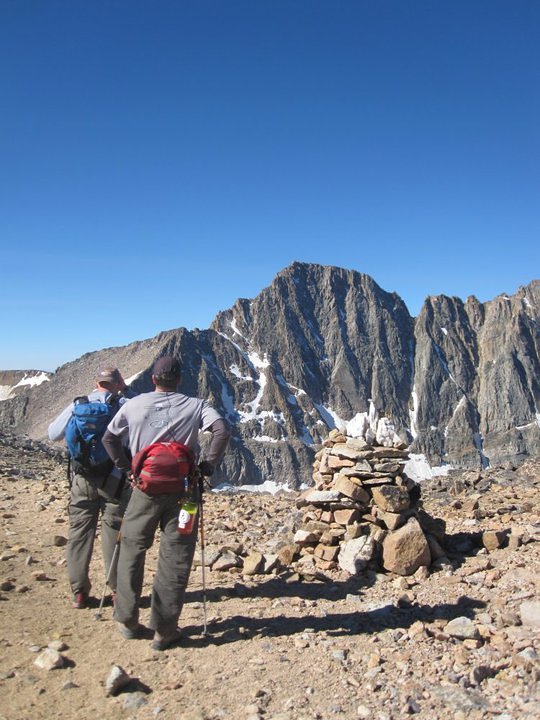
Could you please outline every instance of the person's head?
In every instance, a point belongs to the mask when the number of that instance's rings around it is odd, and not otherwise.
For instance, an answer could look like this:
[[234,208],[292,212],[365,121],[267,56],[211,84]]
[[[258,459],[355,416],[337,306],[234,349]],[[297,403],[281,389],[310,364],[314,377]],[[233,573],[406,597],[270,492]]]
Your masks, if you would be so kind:
[[118,368],[112,366],[109,366],[99,369],[96,379],[96,386],[98,389],[105,390],[113,394],[117,394],[125,388],[125,382]]
[[152,371],[152,380],[157,390],[166,391],[175,391],[180,381],[181,375],[181,366],[179,361],[175,358],[171,356],[162,356],[154,363]]

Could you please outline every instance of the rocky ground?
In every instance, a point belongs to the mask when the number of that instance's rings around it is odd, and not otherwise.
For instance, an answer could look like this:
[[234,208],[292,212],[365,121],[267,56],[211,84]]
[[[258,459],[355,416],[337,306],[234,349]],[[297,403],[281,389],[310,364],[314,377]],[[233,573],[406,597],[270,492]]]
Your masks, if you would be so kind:
[[[447,556],[428,572],[421,568],[413,577],[400,577],[370,570],[353,579],[344,573],[310,578],[298,574],[285,556],[301,517],[294,494],[207,494],[205,506],[206,548],[206,610],[209,634],[203,636],[204,609],[200,566],[193,570],[181,623],[185,639],[182,645],[162,653],[151,651],[149,638],[127,642],[117,633],[110,605],[105,606],[100,621],[95,615],[104,580],[98,553],[92,567],[94,608],[72,611],[65,569],[67,484],[61,456],[36,443],[0,434],[0,516],[3,522],[0,549],[0,718],[8,720],[70,718],[158,718],[181,720],[304,720],[337,718],[391,720],[411,715],[432,720],[540,718],[540,599],[540,463],[530,462],[516,470],[495,469],[433,480],[423,485],[424,509],[447,522]],[[142,622],[148,618],[148,596],[156,559],[154,549],[149,553]],[[110,671],[118,665],[127,675],[119,674],[120,692],[116,692]]]

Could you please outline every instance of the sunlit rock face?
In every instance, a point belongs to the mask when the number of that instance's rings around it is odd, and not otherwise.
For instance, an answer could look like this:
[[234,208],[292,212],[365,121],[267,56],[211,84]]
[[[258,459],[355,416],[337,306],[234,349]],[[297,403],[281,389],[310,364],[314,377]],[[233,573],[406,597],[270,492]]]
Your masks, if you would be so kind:
[[412,318],[399,295],[382,290],[370,276],[336,267],[293,263],[253,300],[239,299],[231,309],[219,313],[208,330],[172,330],[126,346],[88,353],[58,369],[49,381],[0,404],[0,423],[42,439],[50,419],[78,395],[91,389],[98,366],[117,365],[137,390],[151,391],[151,367],[156,358],[164,354],[177,354],[183,364],[182,392],[207,398],[233,426],[233,439],[216,479],[238,485],[268,482],[294,487],[311,482],[313,455],[331,428],[343,428],[351,421],[369,426],[374,414],[390,419],[392,427],[414,453],[424,453],[433,465],[445,463],[467,467],[479,467],[507,462],[516,463],[540,450],[540,389],[539,334],[540,282],[534,281],[511,297],[502,295],[487,303],[442,296],[428,298],[417,319]]

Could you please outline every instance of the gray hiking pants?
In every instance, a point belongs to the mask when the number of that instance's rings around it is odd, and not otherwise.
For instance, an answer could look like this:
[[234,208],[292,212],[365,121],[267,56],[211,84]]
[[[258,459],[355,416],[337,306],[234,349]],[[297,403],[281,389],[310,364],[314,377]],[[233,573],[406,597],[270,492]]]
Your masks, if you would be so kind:
[[[102,490],[97,489],[83,475],[73,474],[70,498],[68,509],[70,527],[67,548],[67,570],[72,593],[82,592],[89,593],[91,586],[89,575],[89,569],[99,517],[102,516],[101,533],[102,549],[105,577],[110,567],[123,516],[131,490],[127,483],[119,500],[111,497]],[[116,567],[113,566],[109,583],[110,588],[114,591],[116,587]]]
[[151,605],[150,627],[162,635],[170,635],[176,628],[183,604],[184,596],[189,577],[197,539],[197,523],[190,535],[180,535],[176,530],[179,511],[179,495],[168,494],[150,497],[135,487],[132,493],[123,522],[118,569],[115,620],[131,626],[137,624],[139,617],[139,605],[143,584],[146,551],[152,546],[157,528],[161,530],[157,571],[154,578]]

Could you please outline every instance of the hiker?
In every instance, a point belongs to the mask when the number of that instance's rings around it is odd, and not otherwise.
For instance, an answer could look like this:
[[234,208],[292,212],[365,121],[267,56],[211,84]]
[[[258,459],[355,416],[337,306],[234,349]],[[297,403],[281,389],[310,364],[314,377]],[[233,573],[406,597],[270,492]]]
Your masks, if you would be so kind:
[[[179,631],[177,627],[193,559],[197,537],[197,520],[190,535],[177,530],[182,490],[151,496],[137,487],[136,478],[132,478],[133,489],[123,521],[118,568],[117,594],[114,614],[120,632],[125,639],[138,638],[144,629],[139,623],[139,603],[142,591],[146,551],[152,546],[157,526],[161,529],[158,565],[154,579],[151,603],[150,627],[154,630],[152,649],[164,650],[179,641]],[[155,361],[151,377],[156,391],[142,394],[122,407],[109,425],[102,442],[119,470],[130,473],[130,462],[124,449],[126,439],[135,463],[137,454],[155,443],[171,444],[182,443],[198,458],[199,452],[198,431],[209,431],[212,436],[204,461],[198,463],[199,472],[206,477],[210,477],[223,456],[230,436],[229,425],[207,401],[176,392],[181,378],[180,362],[171,356],[164,356]]]
[[89,395],[77,398],[52,421],[48,428],[49,439],[55,441],[66,439],[70,456],[69,467],[70,498],[68,507],[69,521],[69,531],[67,549],[67,570],[72,592],[72,608],[79,609],[87,608],[91,586],[89,570],[99,516],[102,516],[101,536],[103,557],[106,575],[110,569],[109,584],[114,598],[116,583],[116,568],[111,566],[123,515],[131,490],[125,475],[115,468],[109,458],[98,467],[88,467],[82,458],[74,457],[75,451],[68,441],[78,434],[73,430],[74,411],[85,403],[106,403],[110,417],[107,423],[125,402],[136,394],[126,384],[119,370],[115,367],[105,367],[98,371],[95,389]]

